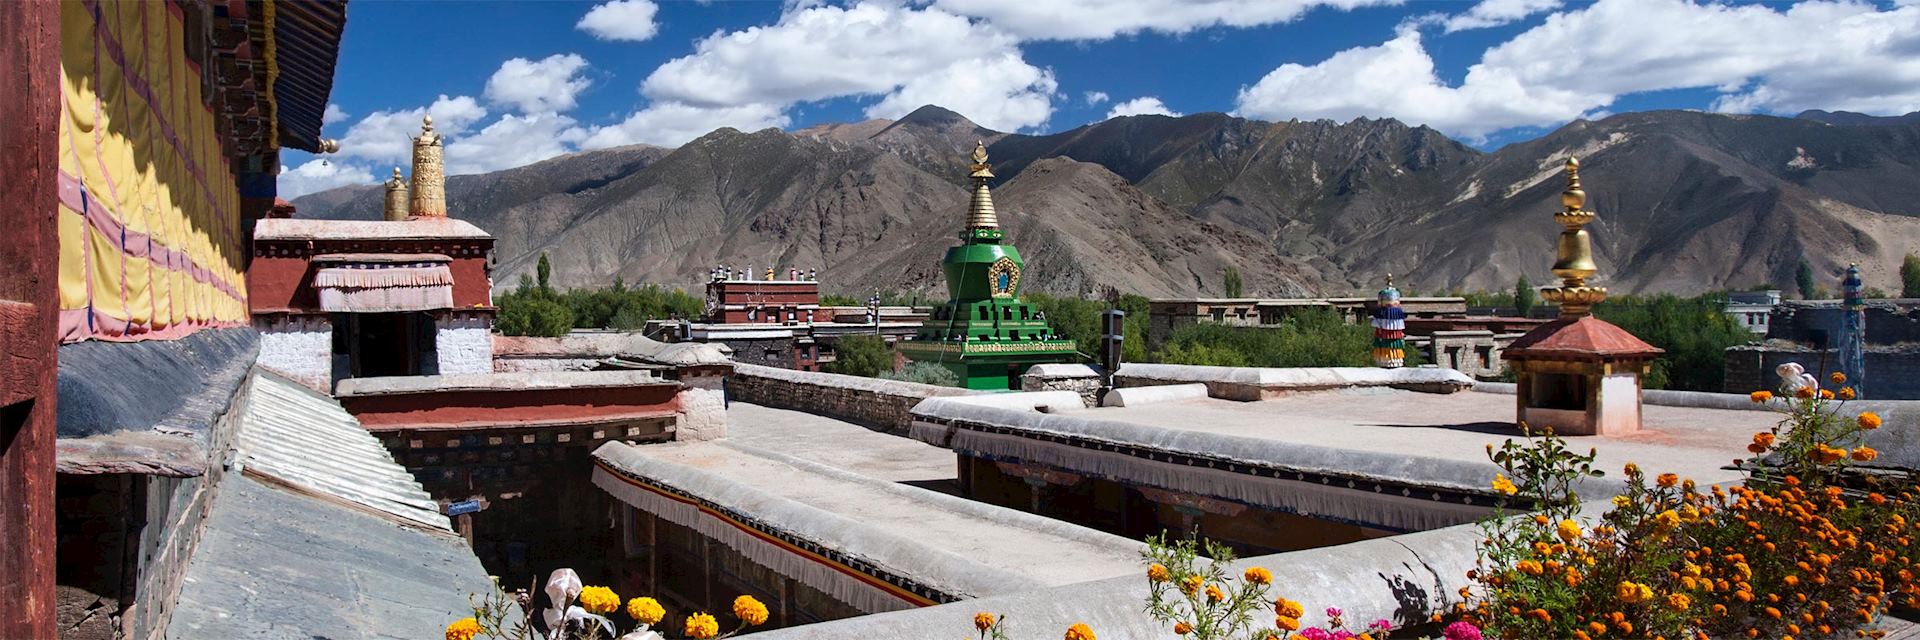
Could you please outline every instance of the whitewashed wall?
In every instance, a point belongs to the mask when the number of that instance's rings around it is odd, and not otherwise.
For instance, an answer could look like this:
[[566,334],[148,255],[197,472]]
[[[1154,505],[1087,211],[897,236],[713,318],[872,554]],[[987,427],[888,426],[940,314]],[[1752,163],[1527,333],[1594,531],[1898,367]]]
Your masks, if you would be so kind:
[[259,365],[314,389],[326,392],[331,391],[332,373],[332,326],[325,316],[295,316],[256,320],[256,329],[260,334],[260,347],[256,361]]
[[443,375],[493,372],[491,327],[490,319],[484,316],[453,313],[436,318],[436,337],[435,346],[438,362],[438,373]]

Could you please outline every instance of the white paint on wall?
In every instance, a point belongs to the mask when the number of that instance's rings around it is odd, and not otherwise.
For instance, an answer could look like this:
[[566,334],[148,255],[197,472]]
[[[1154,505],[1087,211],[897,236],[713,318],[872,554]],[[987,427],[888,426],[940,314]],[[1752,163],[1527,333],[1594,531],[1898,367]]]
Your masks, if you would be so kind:
[[260,346],[256,360],[259,365],[319,391],[330,392],[333,366],[331,323],[323,317],[283,318],[255,323],[260,335]]
[[678,393],[677,401],[681,411],[676,426],[675,440],[683,441],[700,441],[713,440],[725,437],[727,430],[725,395],[723,390],[689,386]]
[[483,316],[468,316],[454,315],[437,318],[435,347],[438,363],[438,373],[442,375],[478,373],[490,373],[494,371],[491,329],[489,319]]

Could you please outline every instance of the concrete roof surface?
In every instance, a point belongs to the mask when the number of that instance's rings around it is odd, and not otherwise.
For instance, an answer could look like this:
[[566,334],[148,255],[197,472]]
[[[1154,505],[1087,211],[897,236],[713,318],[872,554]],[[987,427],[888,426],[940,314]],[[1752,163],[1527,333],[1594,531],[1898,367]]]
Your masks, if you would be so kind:
[[399,525],[382,518],[283,490],[237,473],[224,477],[205,524],[205,533],[191,559],[166,636],[177,639],[393,638],[398,639],[440,638],[449,621],[472,615],[467,595],[492,588],[486,573],[461,538]]
[[723,345],[687,342],[683,343],[666,343],[647,338],[637,332],[574,332],[557,338],[520,336],[494,336],[493,341],[493,353],[497,356],[596,358],[623,356],[649,362],[680,365],[707,364],[722,364],[730,362]]
[[254,240],[355,240],[378,239],[397,240],[420,239],[480,239],[491,238],[490,234],[466,221],[450,218],[434,218],[397,221],[337,220],[298,218],[268,218],[257,221],[254,232]]
[[839,420],[805,412],[765,407],[736,401],[730,403],[727,413],[729,427],[727,442],[783,454],[889,482],[905,483],[946,493],[957,493],[955,457],[951,451],[907,438],[888,434]]
[[[1257,402],[1204,399],[1133,407],[1089,409],[1065,412],[1060,415],[1117,421],[1172,430],[1266,440],[1279,445],[1301,445],[1487,464],[1485,446],[1521,436],[1515,425],[1514,396],[1479,392],[1432,394],[1374,388],[1305,393]],[[1744,448],[1752,433],[1771,427],[1780,417],[1770,412],[1644,405],[1644,430],[1631,436],[1567,438],[1574,450],[1598,449],[1600,467],[1616,478],[1622,465],[1631,460],[1652,473],[1675,472],[1703,482],[1720,482],[1740,478],[1739,472],[1721,468],[1746,455]]]

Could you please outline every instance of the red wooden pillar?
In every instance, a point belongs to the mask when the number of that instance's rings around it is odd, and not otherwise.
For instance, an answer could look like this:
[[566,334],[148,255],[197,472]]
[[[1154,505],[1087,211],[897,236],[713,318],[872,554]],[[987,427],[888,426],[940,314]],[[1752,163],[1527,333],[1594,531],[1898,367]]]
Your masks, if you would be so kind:
[[11,89],[0,93],[0,177],[0,219],[7,229],[0,241],[0,309],[0,540],[0,603],[0,638],[54,638],[54,584],[55,384],[58,310],[57,155],[56,131],[59,67],[58,5],[50,0],[0,2],[0,85]]

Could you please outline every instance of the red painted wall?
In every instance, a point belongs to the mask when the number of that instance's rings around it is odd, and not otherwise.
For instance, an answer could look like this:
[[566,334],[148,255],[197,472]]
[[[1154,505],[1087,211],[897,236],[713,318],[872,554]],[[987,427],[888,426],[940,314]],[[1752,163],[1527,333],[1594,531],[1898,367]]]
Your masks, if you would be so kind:
[[9,88],[0,98],[0,176],[0,220],[6,220],[7,232],[0,239],[0,307],[0,540],[0,617],[0,638],[54,638],[54,516],[57,314],[57,145],[55,136],[59,94],[58,5],[48,0],[0,2],[0,83]]
[[311,286],[312,271],[311,256],[332,253],[447,253],[455,250],[449,268],[454,278],[453,299],[456,308],[491,307],[491,287],[487,257],[491,253],[492,239],[468,242],[458,247],[448,247],[444,242],[415,240],[397,241],[362,240],[358,241],[294,242],[275,240],[258,242],[247,274],[251,310],[255,313],[294,311],[319,312],[318,292]]
[[499,389],[341,397],[340,401],[370,432],[406,428],[456,428],[530,422],[553,424],[677,412],[679,384],[656,384],[636,387],[515,390]]
[[[766,281],[715,281],[708,284],[709,296],[723,305],[744,305],[758,310],[750,320],[746,309],[717,309],[707,321],[725,323],[777,323],[786,321],[786,312],[790,309],[794,311],[794,322],[807,322],[806,310],[796,308],[805,305],[819,306],[818,282]],[[816,321],[824,322],[831,320],[816,311]],[[770,317],[777,310],[779,317]]]

